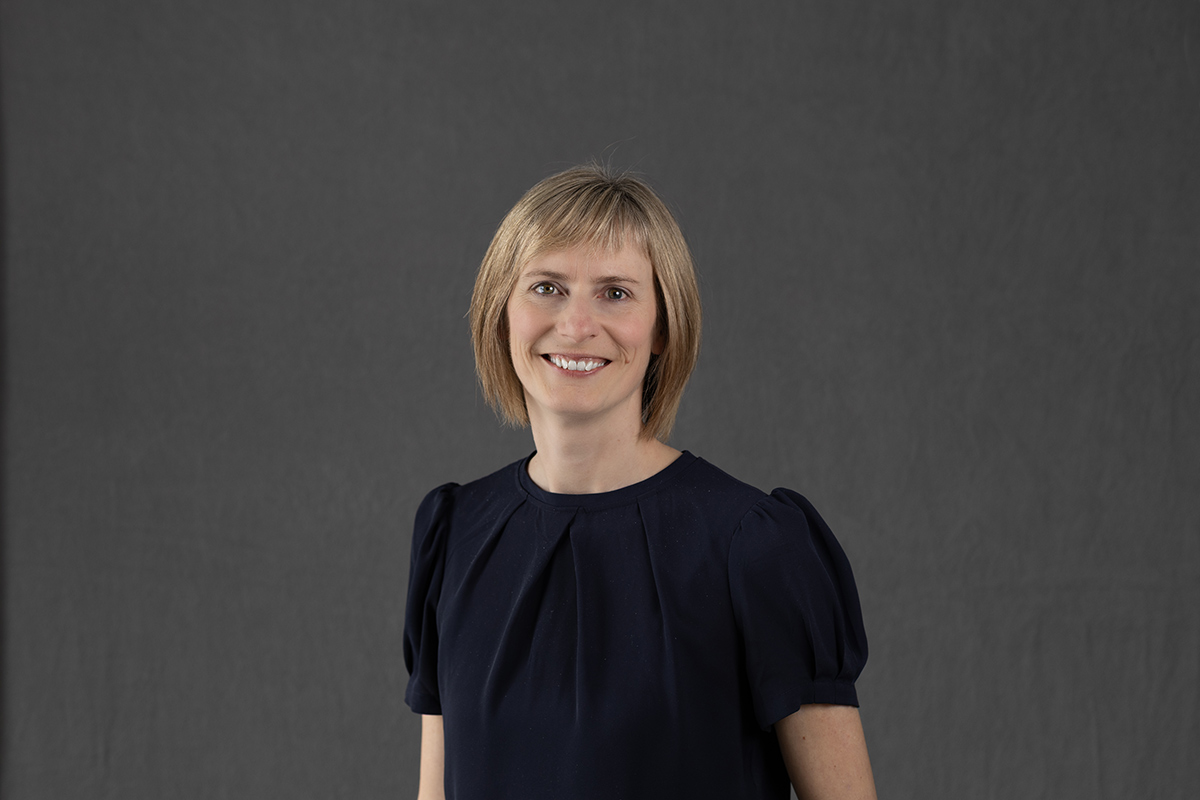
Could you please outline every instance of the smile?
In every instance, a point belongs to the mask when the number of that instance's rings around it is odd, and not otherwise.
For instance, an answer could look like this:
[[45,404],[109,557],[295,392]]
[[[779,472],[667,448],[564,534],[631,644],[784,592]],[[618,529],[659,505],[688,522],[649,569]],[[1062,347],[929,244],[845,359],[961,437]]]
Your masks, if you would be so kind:
[[585,357],[573,359],[557,354],[544,354],[543,358],[561,369],[574,372],[590,372],[611,363],[606,359],[591,357]]

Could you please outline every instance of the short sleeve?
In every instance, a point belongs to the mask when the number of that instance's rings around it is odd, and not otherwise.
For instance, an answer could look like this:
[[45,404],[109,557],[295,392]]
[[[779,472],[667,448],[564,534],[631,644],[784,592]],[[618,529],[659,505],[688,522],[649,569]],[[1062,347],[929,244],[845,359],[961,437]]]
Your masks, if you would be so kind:
[[437,671],[439,637],[438,633],[437,608],[443,580],[445,542],[455,484],[446,484],[430,492],[423,500],[416,515],[412,544],[404,633],[404,660],[410,676],[404,700],[415,713],[441,715],[441,707]]
[[741,636],[756,720],[765,729],[805,704],[818,703],[858,706],[854,683],[866,662],[867,646],[856,586],[848,560],[826,524],[805,497],[786,489],[777,489],[746,513],[732,541],[729,558],[730,595]]

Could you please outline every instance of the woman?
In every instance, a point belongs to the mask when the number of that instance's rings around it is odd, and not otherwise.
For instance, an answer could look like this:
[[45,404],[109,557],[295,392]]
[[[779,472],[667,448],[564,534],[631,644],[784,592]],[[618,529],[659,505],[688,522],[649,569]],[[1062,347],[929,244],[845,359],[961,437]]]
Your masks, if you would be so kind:
[[691,256],[671,213],[642,181],[592,166],[554,174],[531,189],[505,217],[480,267],[470,310],[478,373],[487,399],[509,422],[530,426],[536,449],[531,456],[474,483],[438,487],[426,497],[417,514],[406,619],[407,703],[423,717],[419,798],[787,798],[789,774],[800,798],[873,798],[875,794],[853,686],[867,655],[854,578],[837,542],[807,500],[785,489],[766,494],[665,443],[698,352],[700,308]]

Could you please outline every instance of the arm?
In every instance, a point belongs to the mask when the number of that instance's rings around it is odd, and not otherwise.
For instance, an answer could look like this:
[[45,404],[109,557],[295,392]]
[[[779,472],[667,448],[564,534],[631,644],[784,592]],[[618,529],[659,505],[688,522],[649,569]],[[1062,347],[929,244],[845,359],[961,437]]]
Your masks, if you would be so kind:
[[443,718],[439,715],[422,715],[422,729],[418,800],[444,800],[444,737]]
[[823,705],[804,705],[799,710],[776,723],[775,728],[785,762],[797,796],[801,800],[876,800],[875,786],[858,709],[851,706]]

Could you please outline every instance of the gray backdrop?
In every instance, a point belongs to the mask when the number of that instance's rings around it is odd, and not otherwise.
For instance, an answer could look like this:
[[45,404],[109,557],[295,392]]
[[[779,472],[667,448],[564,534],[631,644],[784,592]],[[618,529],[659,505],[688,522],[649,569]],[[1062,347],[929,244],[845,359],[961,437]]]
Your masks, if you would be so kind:
[[530,451],[528,433],[500,429],[475,387],[464,315],[475,268],[503,212],[537,179],[593,155],[644,172],[675,208],[699,263],[707,316],[703,353],[672,440],[753,484],[801,489],[825,514],[855,563],[872,650],[859,695],[880,794],[895,798],[1193,798],[1200,794],[1200,518],[1197,411],[1200,406],[1200,4],[1186,0],[952,2],[439,2],[267,0],[4,0],[2,23],[5,320],[2,783],[5,798],[368,798],[414,796],[420,721],[403,706],[402,619],[412,513],[429,487],[478,477]]

